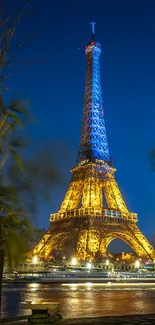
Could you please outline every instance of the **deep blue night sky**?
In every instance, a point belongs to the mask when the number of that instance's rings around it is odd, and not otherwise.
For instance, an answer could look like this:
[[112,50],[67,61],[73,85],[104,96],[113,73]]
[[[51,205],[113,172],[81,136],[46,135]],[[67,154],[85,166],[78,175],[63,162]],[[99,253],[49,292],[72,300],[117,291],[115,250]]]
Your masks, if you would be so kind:
[[[51,202],[48,206],[42,205],[38,218],[39,226],[48,227],[49,223],[49,214],[57,210],[64,196],[70,177],[69,170],[74,164],[78,147],[83,104],[85,75],[86,68],[85,45],[91,38],[91,28],[89,24],[92,19],[96,21],[96,39],[102,44],[102,51],[100,59],[103,95],[107,133],[110,152],[117,170],[116,177],[130,211],[137,212],[139,216],[139,226],[149,239],[155,231],[155,175],[149,169],[149,153],[155,139],[155,17],[155,2],[150,0],[141,1],[137,0],[106,0],[52,1],[31,0],[30,7],[32,13],[23,19],[18,30],[17,37],[31,33],[40,34],[38,38],[23,49],[20,54],[19,61],[33,59],[48,57],[48,62],[34,66],[13,77],[13,90],[21,92],[23,96],[31,100],[33,112],[38,122],[31,129],[32,136],[37,140],[42,142],[53,141],[59,142],[55,154],[59,159],[61,169],[64,169],[64,182],[53,196]],[[7,10],[13,13],[19,9],[24,1],[18,0],[8,1]]]

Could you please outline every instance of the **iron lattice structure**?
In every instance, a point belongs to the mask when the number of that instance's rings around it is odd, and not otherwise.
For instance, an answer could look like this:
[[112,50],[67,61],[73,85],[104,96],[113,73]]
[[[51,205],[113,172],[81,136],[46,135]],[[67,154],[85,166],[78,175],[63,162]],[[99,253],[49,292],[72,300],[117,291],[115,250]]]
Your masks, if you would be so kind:
[[62,248],[67,239],[73,237],[76,244],[76,255],[78,259],[84,260],[88,259],[94,260],[98,253],[104,255],[109,244],[113,239],[118,238],[122,240],[132,247],[138,256],[152,260],[155,259],[155,252],[153,248],[137,226],[137,214],[129,212],[120,191],[114,176],[115,170],[112,166],[108,146],[105,125],[100,76],[99,58],[101,51],[101,45],[94,40],[94,23],[93,25],[92,40],[86,45],[87,67],[83,118],[80,142],[77,159],[75,167],[71,170],[72,176],[67,192],[58,212],[50,215],[50,226],[46,234],[32,252],[40,258],[49,258],[52,254],[53,250],[59,246]]

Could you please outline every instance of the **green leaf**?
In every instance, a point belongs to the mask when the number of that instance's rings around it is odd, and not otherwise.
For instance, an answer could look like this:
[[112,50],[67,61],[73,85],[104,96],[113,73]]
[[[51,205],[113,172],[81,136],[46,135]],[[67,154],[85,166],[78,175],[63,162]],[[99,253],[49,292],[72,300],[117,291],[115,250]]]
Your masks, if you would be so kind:
[[19,170],[23,170],[23,164],[22,160],[17,152],[13,150],[11,150],[11,153],[17,164],[17,166],[21,169]]

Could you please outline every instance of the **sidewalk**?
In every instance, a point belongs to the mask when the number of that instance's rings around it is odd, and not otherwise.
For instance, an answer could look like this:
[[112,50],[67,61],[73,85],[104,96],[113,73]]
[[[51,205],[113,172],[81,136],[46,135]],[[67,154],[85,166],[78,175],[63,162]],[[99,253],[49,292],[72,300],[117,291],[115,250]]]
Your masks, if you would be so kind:
[[155,314],[150,314],[152,315],[137,315],[119,316],[115,316],[111,317],[111,316],[99,318],[75,319],[64,319],[58,322],[57,323],[57,324],[64,325],[83,325],[81,324],[91,325],[95,324],[100,325],[123,325],[152,325],[154,324],[155,325]]
[[[99,318],[101,317],[94,318],[74,319],[63,319],[52,324],[61,325],[91,325],[95,324],[100,325],[155,325],[155,314],[150,314],[152,315],[138,315],[118,316],[111,316],[105,317]],[[6,322],[1,322],[0,320],[0,324],[7,325],[27,325],[27,321],[25,320],[19,320],[21,321],[13,322],[8,321]]]

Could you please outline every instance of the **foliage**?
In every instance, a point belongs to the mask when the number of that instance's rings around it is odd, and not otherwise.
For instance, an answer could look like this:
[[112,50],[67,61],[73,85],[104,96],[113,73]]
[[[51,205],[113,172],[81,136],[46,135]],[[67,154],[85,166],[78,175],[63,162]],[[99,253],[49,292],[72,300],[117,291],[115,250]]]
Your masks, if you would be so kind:
[[[10,66],[12,69],[14,61],[14,60],[16,56],[17,56],[19,51],[24,45],[21,43],[17,42],[13,52],[11,51],[11,47],[14,36],[16,32],[16,30],[22,17],[26,12],[28,8],[29,2],[29,0],[25,0],[24,2],[25,2],[19,13],[14,19],[10,19],[9,16],[4,19],[3,18],[0,22],[0,86],[1,90],[0,94],[8,91],[8,89],[5,85],[5,81],[13,74],[10,70]],[[1,13],[2,11],[2,2],[1,0],[0,7]],[[24,64],[22,64],[22,69],[24,68]]]
[[[1,242],[5,243],[5,257],[6,255],[11,266],[17,262],[23,253],[27,251],[29,247],[28,244],[29,243],[28,236],[32,236],[32,230],[31,225],[34,220],[34,215],[36,214],[38,205],[40,200],[46,200],[50,198],[51,190],[57,182],[59,178],[59,175],[55,166],[53,156],[50,150],[52,148],[44,148],[40,147],[38,151],[28,151],[26,155],[24,154],[25,145],[24,138],[19,138],[21,131],[21,126],[24,128],[30,115],[28,108],[24,107],[21,102],[15,102],[11,105],[5,106],[1,99],[1,104],[4,108],[2,113],[0,116],[0,187],[0,218]],[[33,219],[30,224],[30,218],[33,214]],[[20,239],[21,241],[21,245],[19,245]]]
[[[5,250],[10,261],[11,261],[10,255],[12,250],[12,255],[16,261],[15,252],[18,245],[13,244],[9,253],[9,245],[11,236],[18,244],[21,237],[25,236],[27,244],[28,233],[32,237],[32,230],[30,224],[29,217],[33,215],[37,211],[38,203],[40,199],[46,200],[50,198],[51,187],[57,182],[58,174],[54,164],[52,154],[47,160],[47,152],[44,150],[32,151],[29,144],[27,144],[27,139],[23,133],[27,123],[31,120],[32,116],[28,101],[14,100],[10,102],[7,99],[6,92],[8,89],[5,84],[10,74],[10,67],[13,68],[13,61],[18,52],[22,47],[22,43],[17,42],[13,54],[11,45],[18,25],[22,17],[26,12],[28,8],[29,0],[23,0],[24,4],[21,10],[15,19],[11,21],[9,17],[1,21],[0,28],[0,226],[1,242],[5,242],[7,247]],[[27,145],[29,151],[24,156],[24,153]],[[20,229],[16,226],[20,220]],[[19,256],[19,250],[17,250],[17,256]],[[27,219],[27,228],[25,223]]]
[[[5,105],[2,95],[0,97],[0,106],[1,110],[0,121],[0,228],[2,248],[5,250],[5,254],[8,258],[11,267],[13,264],[13,258],[15,263],[19,257],[19,249],[14,249],[18,247],[19,241],[23,236],[25,239],[30,229],[30,224],[26,212],[23,208],[20,200],[18,188],[15,187],[6,177],[6,165],[10,160],[15,162],[17,167],[21,172],[22,168],[22,161],[20,157],[19,153],[23,145],[21,141],[17,139],[16,132],[19,126],[24,126],[28,116],[26,106],[21,102],[13,102],[9,105]],[[23,238],[21,245],[21,248],[20,252],[23,252],[24,240]]]
[[13,213],[9,213],[4,217],[0,218],[0,223],[2,231],[2,241],[4,244],[5,256],[7,257],[7,261],[11,269],[12,269],[13,266],[18,264],[24,257],[26,252],[27,252],[27,244],[31,231],[31,225],[27,217],[21,214]]
[[[40,149],[37,151],[31,151],[29,145],[27,155],[25,152],[27,141],[22,132],[31,118],[31,114],[28,102],[19,100],[9,102],[6,97],[7,88],[5,82],[9,76],[8,69],[13,63],[9,54],[10,46],[19,22],[27,7],[29,1],[26,0],[24,6],[16,19],[11,23],[8,18],[0,24],[0,310],[1,308],[2,276],[3,272],[4,258],[9,262],[10,267],[12,267],[20,262],[21,258],[23,258],[28,249],[30,241],[34,233],[32,227],[33,222],[30,218],[37,210],[38,203],[40,199],[48,199],[52,187],[60,179],[51,154],[49,158],[49,147],[48,151]],[[19,43],[17,47],[21,48]]]

